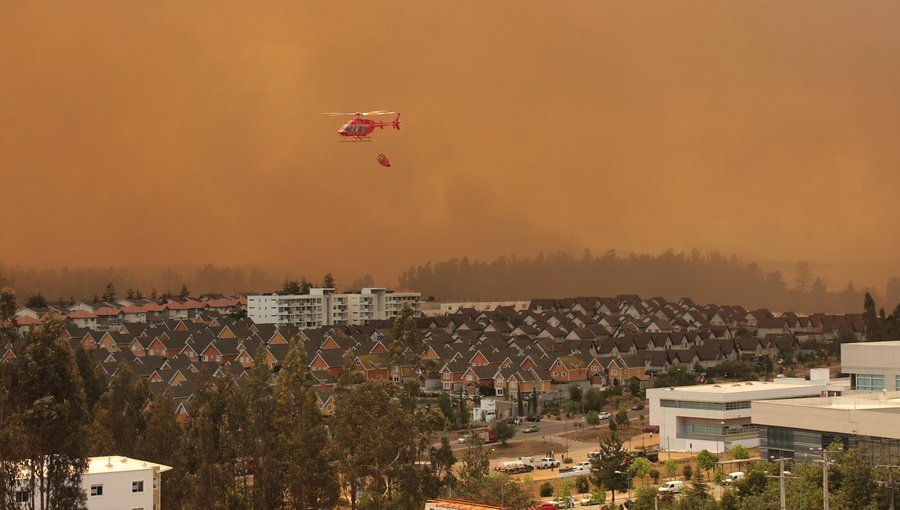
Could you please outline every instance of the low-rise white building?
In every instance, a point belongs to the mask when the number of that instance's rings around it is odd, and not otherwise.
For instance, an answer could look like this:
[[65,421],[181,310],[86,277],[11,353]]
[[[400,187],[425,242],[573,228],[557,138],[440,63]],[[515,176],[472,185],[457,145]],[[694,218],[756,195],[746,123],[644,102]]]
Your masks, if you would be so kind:
[[490,422],[496,418],[496,400],[492,397],[482,397],[480,400],[479,405],[473,408],[473,422]]
[[[82,489],[86,496],[86,506],[88,510],[161,510],[161,473],[171,470],[170,466],[119,456],[89,458],[89,464],[81,480]],[[30,494],[23,486],[17,493],[16,500],[22,504],[32,497],[35,502],[39,501],[38,494]]]
[[760,428],[760,455],[762,459],[791,458],[799,462],[821,459],[821,451],[836,441],[847,447],[863,445],[873,464],[900,465],[900,391],[889,392],[884,391],[825,397],[782,400],[768,400],[754,401],[751,410],[753,424]]
[[841,368],[842,372],[849,374],[851,379],[851,390],[864,392],[873,391],[900,391],[900,341],[848,343],[841,345]]
[[335,293],[333,289],[321,288],[312,288],[308,294],[292,295],[252,295],[247,297],[247,312],[249,318],[258,324],[294,324],[302,328],[311,328],[332,325],[363,325],[374,320],[390,319],[399,315],[405,305],[409,304],[417,317],[421,312],[421,294],[413,292],[394,292],[384,288],[363,288],[359,293]]
[[780,379],[773,381],[751,381],[650,389],[646,391],[649,402],[649,423],[659,426],[660,449],[676,451],[698,451],[704,449],[714,452],[728,451],[736,443],[748,448],[759,446],[759,435],[757,426],[751,421],[751,402],[764,399],[812,397],[829,391],[830,382],[826,376],[824,380]]

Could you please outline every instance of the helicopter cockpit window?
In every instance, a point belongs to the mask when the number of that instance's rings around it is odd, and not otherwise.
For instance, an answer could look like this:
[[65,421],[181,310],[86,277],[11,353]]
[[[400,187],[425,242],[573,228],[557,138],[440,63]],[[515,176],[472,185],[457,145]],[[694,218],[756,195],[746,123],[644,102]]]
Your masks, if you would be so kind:
[[341,127],[341,131],[353,131],[352,126],[348,125],[350,124],[346,124]]
[[356,128],[357,132],[364,132],[366,129],[367,128],[363,125],[357,125]]

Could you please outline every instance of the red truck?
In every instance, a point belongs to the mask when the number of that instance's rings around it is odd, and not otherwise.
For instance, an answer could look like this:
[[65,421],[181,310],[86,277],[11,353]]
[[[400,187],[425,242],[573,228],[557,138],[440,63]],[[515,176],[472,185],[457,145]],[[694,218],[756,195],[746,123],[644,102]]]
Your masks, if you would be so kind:
[[477,437],[484,443],[492,443],[497,441],[496,436],[489,426],[484,428],[474,429],[470,431],[468,435],[460,438],[459,441],[461,443],[465,443],[469,437]]

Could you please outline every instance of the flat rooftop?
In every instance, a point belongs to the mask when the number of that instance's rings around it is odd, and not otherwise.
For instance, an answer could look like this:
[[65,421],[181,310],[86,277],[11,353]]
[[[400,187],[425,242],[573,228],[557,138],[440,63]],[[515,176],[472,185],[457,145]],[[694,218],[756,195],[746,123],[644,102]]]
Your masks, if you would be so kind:
[[101,457],[90,457],[88,467],[84,474],[96,474],[135,471],[158,468],[160,472],[165,472],[172,469],[172,467],[147,461],[119,456],[105,456]]
[[826,432],[834,432],[843,434],[884,438],[900,439],[900,429],[897,425],[900,421],[900,391],[888,392],[856,393],[851,395],[777,400],[757,400],[752,403],[752,420],[753,424]]
[[738,382],[731,382],[701,385],[681,387],[676,388],[676,390],[703,393],[737,393],[762,391],[770,389],[782,389],[807,388],[824,384],[824,381],[808,381],[800,382],[799,380],[795,382],[750,381]]

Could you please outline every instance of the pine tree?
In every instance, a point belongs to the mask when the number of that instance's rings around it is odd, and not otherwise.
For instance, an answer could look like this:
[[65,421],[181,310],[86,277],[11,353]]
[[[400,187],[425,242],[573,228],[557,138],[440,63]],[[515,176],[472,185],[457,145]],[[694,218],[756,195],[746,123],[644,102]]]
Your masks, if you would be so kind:
[[471,437],[466,443],[466,449],[461,460],[461,465],[458,470],[460,487],[464,494],[474,495],[480,492],[480,486],[490,473],[489,468],[489,461],[488,454],[479,438]]
[[402,367],[412,367],[418,372],[423,371],[423,357],[427,346],[424,338],[420,333],[414,317],[412,307],[407,303],[403,307],[400,313],[394,321],[393,332],[394,340],[389,347],[389,353],[392,369],[398,370],[398,375],[402,376]]
[[38,508],[85,508],[85,495],[81,488],[81,474],[88,468],[86,433],[89,417],[85,403],[84,391],[72,351],[68,344],[59,341],[62,325],[54,321],[48,321],[31,332],[20,346],[17,356],[11,363],[8,381],[12,390],[6,426],[15,433],[14,440],[18,448],[19,457],[11,460],[19,462],[22,469],[31,476],[24,482],[30,493],[37,497]]
[[254,508],[275,508],[283,498],[284,488],[284,481],[281,471],[277,435],[273,434],[275,406],[274,391],[272,384],[272,372],[263,361],[266,350],[262,345],[256,354],[256,362],[250,372],[250,379],[247,389],[247,428],[243,443],[249,465],[249,470],[253,475],[253,485],[251,496]]
[[183,435],[183,431],[176,418],[176,407],[168,388],[148,406],[146,416],[146,426],[137,446],[138,458],[173,467],[165,476],[165,487],[161,495],[162,499],[161,508],[184,508],[188,494],[185,466],[181,454]]
[[188,498],[190,508],[224,508],[236,482],[234,468],[237,459],[234,450],[236,438],[229,437],[228,418],[228,382],[222,379],[213,379],[206,371],[201,371],[197,381],[187,423],[183,454],[185,459],[191,493]]
[[876,314],[876,305],[870,293],[866,291],[864,299],[864,305],[863,320],[866,326],[866,336],[868,341],[872,341],[881,339],[880,322]]
[[601,442],[599,455],[592,458],[591,462],[592,466],[590,478],[592,483],[597,486],[602,485],[612,491],[612,502],[615,503],[615,494],[617,490],[621,492],[628,489],[628,477],[620,473],[625,473],[628,467],[627,459],[623,444],[613,432]]
[[186,284],[183,284],[181,288],[179,296],[181,300],[184,300],[188,298],[190,294],[190,292]]
[[142,410],[150,395],[145,378],[135,377],[126,364],[121,364],[106,391],[100,396],[94,411],[94,422],[91,428],[94,441],[91,454],[95,456],[110,455],[134,456],[134,437],[142,435],[145,424]]
[[334,275],[330,272],[327,272],[323,278],[322,288],[335,289],[336,287],[336,283]]
[[427,475],[415,463],[426,460],[430,445],[428,434],[438,428],[443,421],[439,409],[418,409],[416,404],[417,388],[413,385],[398,385],[382,381],[370,382],[357,385],[356,390],[336,395],[338,400],[332,422],[337,463],[341,477],[351,496],[351,507],[356,508],[359,503],[355,497],[358,481],[363,484],[364,499],[373,508],[416,508],[421,506],[422,491],[418,488]]
[[116,299],[116,291],[114,286],[111,282],[106,285],[104,293],[102,296],[102,300],[105,302],[114,302]]
[[306,356],[298,341],[294,340],[291,344],[287,357],[276,378],[274,391],[275,405],[273,423],[279,446],[278,457],[284,464],[285,468],[283,472],[286,500],[294,508],[330,508],[337,500],[339,491],[336,482],[328,450],[321,447],[328,441],[328,433],[318,406],[311,375],[307,367]]
[[0,339],[5,335],[13,335],[16,330],[15,326],[16,300],[16,295],[12,288],[4,287],[0,292]]

